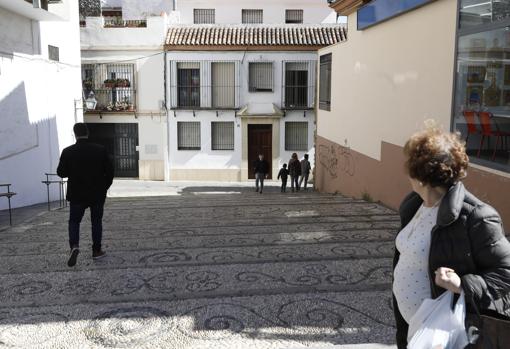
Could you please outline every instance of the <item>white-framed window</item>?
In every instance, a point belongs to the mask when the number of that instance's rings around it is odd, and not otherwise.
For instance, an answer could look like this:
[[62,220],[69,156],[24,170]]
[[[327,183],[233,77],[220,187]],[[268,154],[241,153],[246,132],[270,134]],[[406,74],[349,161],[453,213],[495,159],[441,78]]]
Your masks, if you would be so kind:
[[261,9],[242,9],[242,23],[245,24],[262,24],[263,22],[263,10]]
[[214,24],[215,22],[215,9],[194,9],[194,24]]
[[211,150],[234,150],[234,138],[235,140],[234,131],[235,122],[211,122]]
[[249,92],[273,92],[273,62],[249,62]]
[[303,10],[301,9],[287,9],[286,12],[286,17],[285,19],[286,23],[290,24],[295,23],[303,23]]
[[201,150],[201,141],[200,122],[177,122],[177,128],[178,150]]
[[290,151],[308,151],[308,122],[285,122],[285,150]]

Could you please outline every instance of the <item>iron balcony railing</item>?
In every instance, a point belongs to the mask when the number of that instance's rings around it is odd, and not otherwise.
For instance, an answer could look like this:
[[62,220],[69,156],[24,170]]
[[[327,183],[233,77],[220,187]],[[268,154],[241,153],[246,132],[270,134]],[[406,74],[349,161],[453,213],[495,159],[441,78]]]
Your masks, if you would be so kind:
[[104,27],[107,28],[143,28],[147,27],[147,20],[143,19],[139,20],[125,20],[121,17],[104,17]]
[[135,64],[109,64],[82,64],[82,81],[85,110],[89,112],[131,112],[136,111]]
[[170,64],[170,104],[172,109],[206,109],[210,108],[219,109],[236,109],[240,107],[239,71],[240,67],[240,61],[172,61]]

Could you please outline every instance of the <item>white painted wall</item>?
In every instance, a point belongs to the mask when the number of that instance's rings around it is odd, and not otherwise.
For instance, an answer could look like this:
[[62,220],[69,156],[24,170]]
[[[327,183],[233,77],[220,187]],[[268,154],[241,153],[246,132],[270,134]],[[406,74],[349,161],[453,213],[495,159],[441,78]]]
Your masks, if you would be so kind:
[[[326,1],[312,0],[259,0],[255,2],[252,0],[238,0],[234,1],[230,0],[177,0],[177,10],[180,14],[181,24],[193,24],[193,9],[206,8],[208,9],[215,8],[216,23],[221,24],[241,23],[241,13],[242,9],[264,9],[264,24],[280,24],[285,23],[285,9],[304,9],[304,23],[336,23],[336,13],[330,9]],[[122,0],[123,13],[123,17],[127,19],[136,19],[147,16],[159,15],[162,12],[171,13],[173,9],[172,0]]]
[[[197,110],[194,117],[192,111],[184,111],[178,110],[174,113],[170,110],[169,127],[170,142],[169,159],[169,170],[178,169],[240,169],[242,161],[242,130],[240,117],[236,118],[233,111],[220,111],[217,117],[215,111]],[[200,60],[241,61],[240,76],[240,88],[241,106],[251,103],[260,103],[264,104],[273,103],[280,108],[282,100],[282,61],[317,60],[317,52],[273,52],[267,51],[251,52],[229,51],[225,52],[202,51],[198,52],[168,52],[168,65],[173,61],[181,61]],[[307,111],[305,117],[303,111],[288,111],[285,117],[280,118],[280,135],[279,156],[276,160],[280,166],[289,160],[293,151],[285,151],[285,122],[292,121],[308,121],[308,140],[310,159],[313,167],[314,149],[315,111]],[[273,61],[274,77],[274,92],[252,93],[248,92],[248,62],[259,61]],[[235,121],[235,151],[211,151],[211,123],[215,121]],[[177,143],[177,125],[178,121],[201,121],[201,151],[178,150]],[[168,78],[168,100],[171,96],[170,78]],[[305,152],[301,151],[299,155],[301,157]]]
[[86,17],[86,26],[81,28],[80,33],[81,50],[121,49],[140,50],[158,48],[162,49],[165,40],[167,29],[167,16],[159,16],[157,17],[151,17],[147,18],[147,27],[135,28],[124,27],[118,28],[104,28],[104,19],[101,17]]
[[[13,198],[13,207],[25,206],[46,201],[46,188],[41,182],[44,172],[55,172],[61,150],[74,142],[72,127],[75,121],[82,121],[79,35],[78,16],[78,2],[65,0],[59,12],[67,7],[69,20],[50,22],[38,22],[15,14],[0,7],[0,183],[8,182],[13,184],[12,189],[19,194]],[[60,50],[60,62],[48,61],[48,45],[58,46]],[[7,207],[6,200],[0,200],[0,210]],[[51,191],[53,200],[58,196],[58,190]]]

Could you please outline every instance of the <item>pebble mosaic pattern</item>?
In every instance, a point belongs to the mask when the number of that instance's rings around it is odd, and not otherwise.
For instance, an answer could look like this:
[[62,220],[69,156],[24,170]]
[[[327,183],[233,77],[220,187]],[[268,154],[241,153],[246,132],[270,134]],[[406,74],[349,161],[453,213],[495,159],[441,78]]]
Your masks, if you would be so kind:
[[0,232],[0,348],[295,348],[321,344],[394,343],[394,328],[391,304],[391,265],[395,235],[400,223],[394,212],[382,206],[342,197],[305,192],[294,195],[270,192],[260,195],[243,188],[240,194],[202,195],[190,193],[181,196],[108,199],[105,210],[103,245],[109,256],[99,261],[91,261],[89,218],[83,220],[81,238],[81,251],[76,268],[67,268],[67,210],[56,210],[37,217],[28,222]]

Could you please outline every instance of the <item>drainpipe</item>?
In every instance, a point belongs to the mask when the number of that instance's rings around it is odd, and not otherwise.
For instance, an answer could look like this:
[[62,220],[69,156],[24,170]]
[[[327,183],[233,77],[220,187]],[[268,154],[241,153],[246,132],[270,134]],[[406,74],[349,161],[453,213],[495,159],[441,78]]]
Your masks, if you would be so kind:
[[172,2],[173,6],[173,11],[176,11],[177,9],[177,0],[173,0]]

